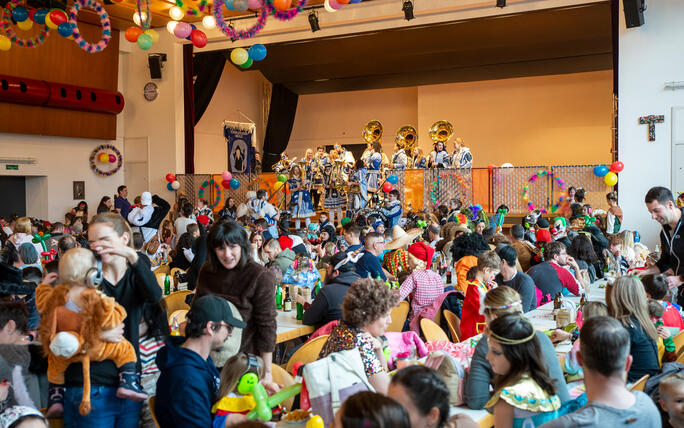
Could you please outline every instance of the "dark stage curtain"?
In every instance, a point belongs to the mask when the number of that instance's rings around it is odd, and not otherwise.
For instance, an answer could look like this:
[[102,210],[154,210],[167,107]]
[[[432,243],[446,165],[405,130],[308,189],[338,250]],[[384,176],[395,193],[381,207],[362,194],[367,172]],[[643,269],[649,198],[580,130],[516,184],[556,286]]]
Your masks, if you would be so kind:
[[194,56],[193,67],[196,78],[193,86],[194,90],[194,122],[198,123],[206,110],[213,96],[220,79],[226,63],[226,59],[223,51],[210,51],[212,52],[199,53]]
[[183,46],[183,78],[184,100],[184,118],[185,156],[185,174],[194,174],[194,122],[193,81],[193,44],[187,44]]
[[285,151],[289,141],[295,118],[298,99],[298,95],[292,92],[284,86],[280,84],[273,84],[268,121],[264,142],[263,151],[262,167],[264,172],[268,171],[272,171],[272,166],[279,160],[281,152]]

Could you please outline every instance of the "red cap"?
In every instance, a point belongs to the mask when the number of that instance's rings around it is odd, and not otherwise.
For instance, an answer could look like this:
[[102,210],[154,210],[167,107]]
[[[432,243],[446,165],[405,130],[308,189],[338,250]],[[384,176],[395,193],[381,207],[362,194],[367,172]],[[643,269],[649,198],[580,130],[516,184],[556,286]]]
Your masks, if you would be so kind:
[[545,243],[552,242],[550,231],[545,229],[541,229],[536,232],[536,238],[537,242],[543,242]]
[[427,262],[426,268],[429,269],[431,265],[432,260],[435,250],[431,247],[423,242],[417,242],[408,247],[408,252],[420,260]]
[[291,249],[293,245],[293,241],[290,237],[286,236],[280,236],[278,239],[282,250],[283,249]]

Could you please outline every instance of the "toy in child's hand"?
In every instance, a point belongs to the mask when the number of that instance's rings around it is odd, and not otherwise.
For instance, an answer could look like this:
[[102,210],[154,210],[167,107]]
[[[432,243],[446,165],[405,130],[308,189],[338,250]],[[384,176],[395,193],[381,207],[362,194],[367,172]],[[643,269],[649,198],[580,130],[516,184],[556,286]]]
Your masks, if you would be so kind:
[[[287,399],[296,396],[301,390],[301,384],[295,384],[283,389],[269,397],[263,385],[259,383],[257,383],[252,386],[251,393],[256,403],[256,408],[251,411],[247,414],[247,418],[254,421],[257,417],[265,422],[270,421],[272,417],[272,413],[271,409]],[[245,394],[245,392],[241,391],[239,384],[238,388],[238,392]]]

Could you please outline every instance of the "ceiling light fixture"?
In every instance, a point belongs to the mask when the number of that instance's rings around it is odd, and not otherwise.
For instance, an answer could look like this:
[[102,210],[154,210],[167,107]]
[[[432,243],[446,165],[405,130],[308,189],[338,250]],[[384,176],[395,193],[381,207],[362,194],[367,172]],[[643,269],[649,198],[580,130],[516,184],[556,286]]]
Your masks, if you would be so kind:
[[173,6],[173,7],[169,9],[169,14],[172,19],[177,21],[181,20],[184,16],[184,12],[181,8],[177,6]]
[[403,3],[402,9],[404,13],[405,17],[406,20],[409,21],[413,19],[414,19],[414,15],[413,10],[414,9],[413,2],[410,0],[405,0]]
[[136,11],[133,15],[133,20],[136,25],[141,26],[141,22],[146,21],[147,19],[147,15],[145,12],[141,12],[140,16]]
[[308,19],[310,27],[312,32],[315,32],[320,30],[319,20],[317,14],[312,10],[308,15]]
[[496,7],[504,8],[506,5],[506,0],[497,0],[496,3]]
[[207,15],[203,17],[202,22],[204,28],[208,29],[212,29],[216,27],[216,23],[215,19],[213,15]]
[[168,32],[174,35],[174,30],[178,23],[178,21],[169,21],[166,26]]

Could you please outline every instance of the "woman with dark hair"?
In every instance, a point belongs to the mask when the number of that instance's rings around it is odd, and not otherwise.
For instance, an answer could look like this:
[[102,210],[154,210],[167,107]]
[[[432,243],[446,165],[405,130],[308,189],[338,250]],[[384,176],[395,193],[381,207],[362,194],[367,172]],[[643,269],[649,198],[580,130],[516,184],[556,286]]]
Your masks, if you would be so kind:
[[237,223],[231,220],[220,220],[212,226],[207,236],[207,260],[200,271],[195,292],[195,299],[208,294],[212,294],[226,299],[236,306],[247,326],[243,329],[240,352],[256,354],[262,357],[265,367],[264,386],[272,392],[277,391],[277,387],[272,381],[271,366],[276,337],[275,279],[272,273],[252,259],[252,248],[245,230]]
[[450,402],[450,391],[441,376],[433,369],[419,365],[414,365],[400,370],[393,376],[386,396],[394,399],[402,405],[408,412],[412,428],[425,428],[429,427],[438,428],[444,427],[449,416]]
[[84,219],[88,219],[88,205],[86,201],[80,201],[77,206],[73,208],[71,212],[74,216],[75,217],[83,217]]
[[186,253],[189,249],[191,251],[195,238],[191,233],[185,232],[180,236],[174,249],[169,254],[172,260],[169,265],[170,268],[178,268],[187,271],[191,264],[191,260],[187,258]]
[[580,232],[571,242],[570,246],[567,250],[567,254],[573,257],[577,262],[580,269],[588,271],[590,282],[596,281],[597,277],[597,266],[600,267],[598,258],[594,250],[591,239],[587,234]]
[[105,212],[111,212],[113,209],[113,201],[111,197],[107,196],[103,196],[101,199],[97,209],[97,214],[99,214]]
[[398,402],[393,399],[380,394],[368,391],[364,391],[353,395],[344,402],[336,414],[331,428],[355,428],[362,427],[385,428],[412,428],[410,420],[406,411]]
[[457,276],[458,289],[465,294],[468,287],[467,273],[473,267],[477,266],[477,258],[482,252],[489,251],[490,247],[481,234],[477,233],[464,233],[453,240],[451,248],[452,258]]
[[232,197],[228,197],[225,203],[224,208],[221,209],[218,214],[219,218],[228,218],[234,220],[237,218],[237,205],[235,199]]

